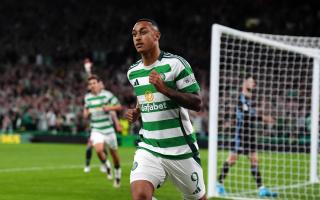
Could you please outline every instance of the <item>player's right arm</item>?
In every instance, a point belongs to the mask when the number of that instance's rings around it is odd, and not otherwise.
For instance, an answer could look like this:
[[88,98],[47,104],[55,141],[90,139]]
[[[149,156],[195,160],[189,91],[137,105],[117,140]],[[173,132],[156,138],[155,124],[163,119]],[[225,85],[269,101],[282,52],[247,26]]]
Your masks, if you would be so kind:
[[131,123],[132,123],[138,120],[140,116],[140,110],[138,102],[137,101],[136,107],[132,109],[128,109],[128,110],[125,116],[129,121]]
[[84,99],[83,114],[83,118],[86,119],[89,117],[90,113],[88,104],[87,100],[88,94],[86,94]]
[[88,109],[86,108],[84,108],[83,111],[83,117],[86,119],[89,117],[90,113]]

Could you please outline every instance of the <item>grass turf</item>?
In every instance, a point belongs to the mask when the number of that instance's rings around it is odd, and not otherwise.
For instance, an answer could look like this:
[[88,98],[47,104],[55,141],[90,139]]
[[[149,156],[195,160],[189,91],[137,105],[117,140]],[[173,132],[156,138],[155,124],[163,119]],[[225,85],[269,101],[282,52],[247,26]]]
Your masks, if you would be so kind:
[[[55,200],[59,199],[74,200],[116,200],[125,200],[130,199],[130,195],[129,176],[133,159],[135,148],[119,148],[120,153],[122,172],[122,186],[116,189],[112,187],[113,182],[107,180],[105,175],[99,171],[99,162],[96,155],[93,153],[92,165],[92,169],[90,173],[84,173],[83,169],[85,158],[85,145],[55,144],[34,144],[6,145],[0,144],[0,200]],[[166,183],[162,188],[158,189],[155,196],[160,199],[181,199],[181,195],[170,183]]]
[[[133,159],[135,148],[125,147],[120,147],[119,151],[121,159],[122,175],[122,186],[116,189],[112,187],[113,182],[107,180],[105,175],[99,171],[99,162],[96,155],[93,153],[92,165],[92,169],[90,173],[84,173],[83,169],[85,158],[85,145],[75,144],[30,144],[10,145],[0,144],[0,200],[55,200],[59,199],[72,200],[124,200],[131,199],[130,194],[129,176]],[[239,160],[238,167],[233,167],[226,181],[226,187],[236,191],[239,187],[234,180],[241,180],[239,177],[245,177],[242,181],[249,183],[243,186],[248,190],[254,190],[254,182],[250,174],[249,166]],[[160,200],[172,200],[183,199],[180,193],[170,182],[166,182],[160,189],[156,190],[155,197]],[[313,185],[315,186],[291,189],[297,194],[301,193],[300,197],[294,196],[287,196],[286,199],[320,199],[320,185]],[[291,160],[303,159],[303,155],[281,154],[277,155],[279,159],[279,164],[287,162],[290,158],[290,165],[282,165],[287,167],[298,164]],[[204,169],[205,183],[207,183],[207,159],[208,155],[207,150],[201,150],[202,165]],[[268,163],[268,155],[261,154],[260,158],[262,162]],[[271,171],[271,165],[262,165],[262,171]],[[272,181],[280,180],[274,176],[267,184],[273,185]],[[306,191],[314,193],[313,197],[307,197]],[[307,170],[300,167],[294,168],[289,169],[300,170]],[[273,177],[272,174],[264,173],[265,176]],[[223,160],[219,158],[219,168]],[[282,171],[290,173],[285,167]],[[281,176],[289,176],[285,173],[278,175]],[[225,153],[221,152],[221,156],[225,158]],[[298,179],[307,177],[291,177]],[[279,197],[285,197],[283,194]],[[284,193],[285,191],[279,191]]]

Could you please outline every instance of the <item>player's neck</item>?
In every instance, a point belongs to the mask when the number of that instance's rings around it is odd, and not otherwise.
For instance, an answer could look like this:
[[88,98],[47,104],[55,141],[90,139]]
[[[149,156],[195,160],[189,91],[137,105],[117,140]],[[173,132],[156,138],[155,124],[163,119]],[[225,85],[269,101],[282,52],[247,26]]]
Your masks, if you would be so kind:
[[242,91],[243,95],[248,98],[251,98],[252,96],[252,92],[245,88],[243,88]]
[[156,62],[158,59],[160,55],[160,53],[161,53],[159,48],[154,48],[154,49],[148,52],[144,53],[141,54],[143,63],[145,66],[149,66]]
[[100,90],[96,91],[94,92],[93,90],[92,93],[93,95],[97,95],[103,90]]

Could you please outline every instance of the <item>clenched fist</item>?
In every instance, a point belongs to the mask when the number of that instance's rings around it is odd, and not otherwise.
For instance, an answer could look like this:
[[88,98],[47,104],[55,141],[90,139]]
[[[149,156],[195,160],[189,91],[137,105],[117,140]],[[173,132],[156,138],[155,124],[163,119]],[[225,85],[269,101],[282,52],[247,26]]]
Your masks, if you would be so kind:
[[131,123],[135,122],[140,116],[140,110],[139,108],[135,108],[133,109],[128,109],[127,114],[126,112],[125,116],[129,121]]
[[152,70],[149,76],[149,83],[153,84],[156,88],[158,92],[165,94],[167,93],[167,87],[161,77],[159,73],[158,73],[154,70]]

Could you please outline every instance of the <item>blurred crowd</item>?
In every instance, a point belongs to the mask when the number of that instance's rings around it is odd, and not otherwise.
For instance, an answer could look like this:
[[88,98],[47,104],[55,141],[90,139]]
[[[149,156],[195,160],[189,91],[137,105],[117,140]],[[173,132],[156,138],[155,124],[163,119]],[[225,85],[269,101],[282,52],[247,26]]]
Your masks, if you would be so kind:
[[[87,75],[84,69],[82,62],[61,66],[48,66],[32,64],[24,65],[19,64],[3,66],[0,76],[0,110],[1,132],[26,131],[51,131],[55,133],[60,132],[67,132],[75,134],[78,132],[86,131],[88,127],[88,122],[82,118],[83,103],[84,96],[87,92]],[[105,87],[116,95],[121,103],[124,107],[123,111],[118,113],[118,117],[123,119],[127,108],[135,106],[136,100],[132,87],[127,80],[126,73],[119,70],[109,68],[105,69],[98,66],[94,66],[94,73],[98,74],[103,80]],[[130,127],[133,129],[128,132],[137,131],[137,127]],[[194,113],[194,118],[198,118],[201,114]],[[209,93],[203,90],[204,96]],[[202,109],[207,111],[209,109]]]
[[[73,65],[63,66],[47,66],[31,64],[27,65],[8,65],[2,68],[0,76],[0,105],[0,113],[2,124],[2,132],[11,132],[14,130],[34,130],[45,131],[50,130],[58,132],[60,131],[71,132],[85,131],[88,123],[83,120],[82,116],[83,102],[84,96],[87,92],[87,84],[86,80],[87,76],[83,67],[82,63],[74,63]],[[96,69],[95,71],[105,80],[106,87],[113,92],[124,106],[130,106],[135,103],[132,90],[126,82],[126,74],[112,76],[112,71]]]
[[[162,35],[160,45],[163,50],[181,55],[190,63],[201,86],[204,105],[202,111],[198,113],[190,112],[196,131],[202,135],[207,135],[209,99],[209,80],[211,25],[217,23],[246,31],[278,34],[314,36],[319,35],[320,30],[316,27],[320,19],[320,10],[315,9],[314,3],[279,1],[274,0],[268,1],[261,0],[253,1],[248,0],[231,2],[226,0],[180,2],[182,1],[155,1],[147,5],[146,1],[132,1],[124,2],[112,0],[108,1],[59,0],[53,1],[41,1],[31,0],[27,1],[5,0],[1,2],[0,11],[2,16],[0,20],[0,42],[1,46],[0,57],[0,116],[2,132],[10,132],[14,130],[44,130],[77,132],[86,130],[86,124],[82,117],[83,96],[86,92],[86,75],[83,68],[83,59],[87,57],[93,59],[95,72],[101,76],[107,88],[114,93],[125,107],[132,107],[135,103],[135,98],[126,76],[127,68],[139,58],[132,45],[131,30],[134,22],[141,17],[149,17],[155,19],[159,24]],[[119,113],[119,117],[123,118],[123,113]]]

